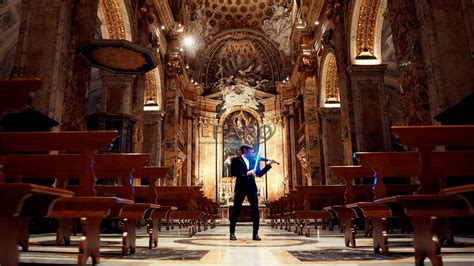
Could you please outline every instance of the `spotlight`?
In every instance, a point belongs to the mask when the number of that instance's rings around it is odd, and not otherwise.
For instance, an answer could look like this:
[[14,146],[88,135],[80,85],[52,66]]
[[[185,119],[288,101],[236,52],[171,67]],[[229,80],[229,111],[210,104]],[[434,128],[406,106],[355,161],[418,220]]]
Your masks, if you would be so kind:
[[195,39],[194,37],[189,35],[190,36],[186,36],[184,39],[184,46],[188,47],[186,48],[191,48],[195,43]]

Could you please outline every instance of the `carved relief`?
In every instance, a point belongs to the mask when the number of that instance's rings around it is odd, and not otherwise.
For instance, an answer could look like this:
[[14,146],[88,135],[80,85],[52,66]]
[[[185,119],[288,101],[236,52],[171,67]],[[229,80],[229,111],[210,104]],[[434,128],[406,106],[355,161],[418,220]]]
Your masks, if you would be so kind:
[[171,76],[183,74],[183,65],[182,61],[178,58],[174,58],[167,61],[166,68],[167,74]]
[[302,172],[304,179],[302,180],[310,180],[311,176],[309,166],[309,162],[308,155],[305,148],[303,147],[297,155],[297,158],[301,164]]
[[289,11],[280,5],[273,5],[273,16],[269,19],[264,21],[263,24],[262,29],[268,37],[279,45],[279,49],[283,52],[288,56],[290,55],[290,45],[291,23],[291,16]]
[[156,77],[156,72],[154,71],[150,71],[145,74],[144,87],[145,87],[144,92],[145,96],[144,98],[145,104],[149,103],[150,101],[154,101],[154,103],[158,104],[158,99],[157,95],[158,89],[158,85]]
[[304,53],[300,58],[299,66],[298,67],[298,71],[303,72],[309,72],[313,73],[316,69],[317,65],[317,61],[316,57],[314,53],[310,52],[311,53]]
[[126,33],[124,21],[120,7],[119,3],[115,0],[99,0],[100,7],[103,11],[105,17],[108,34],[111,39],[126,39]]
[[357,26],[356,39],[356,52],[357,56],[361,55],[363,52],[367,53],[371,56],[374,56],[375,36],[375,30],[378,11],[382,0],[362,0],[360,8]]
[[7,11],[7,12],[0,14],[0,30],[4,31],[5,32],[11,28],[17,21],[14,16],[10,11]]
[[324,89],[325,89],[325,103],[339,103],[340,101],[339,88],[339,82],[337,76],[337,69],[336,58],[333,54],[329,54],[328,57],[327,70],[325,74],[325,79],[326,85]]
[[410,125],[431,124],[431,119],[428,90],[425,79],[425,68],[420,41],[420,34],[418,30],[418,26],[414,2],[409,0],[395,0],[388,1],[390,17],[392,24],[393,38],[395,46],[395,52],[398,69],[400,73],[399,81],[402,98],[402,110],[404,110],[405,124]]

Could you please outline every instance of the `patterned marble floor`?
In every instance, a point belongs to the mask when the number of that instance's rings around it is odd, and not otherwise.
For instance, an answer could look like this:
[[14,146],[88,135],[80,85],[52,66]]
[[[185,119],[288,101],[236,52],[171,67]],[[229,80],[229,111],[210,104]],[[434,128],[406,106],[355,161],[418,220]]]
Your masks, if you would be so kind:
[[[358,238],[359,247],[355,249],[344,247],[342,233],[325,231],[314,232],[312,237],[297,236],[291,232],[278,229],[272,229],[266,222],[261,225],[260,235],[263,240],[259,242],[251,240],[251,224],[238,224],[236,235],[238,241],[229,241],[228,225],[222,223],[215,228],[200,232],[191,238],[186,237],[186,230],[163,231],[159,233],[159,247],[152,250],[147,249],[147,238],[144,231],[139,232],[137,253],[131,256],[123,257],[119,255],[120,239],[118,235],[104,235],[100,238],[102,242],[101,255],[101,265],[249,265],[343,265],[347,266],[352,265],[372,264],[377,265],[413,265],[413,249],[408,245],[413,239],[394,235],[390,240],[392,255],[388,256],[376,255],[371,251],[372,242],[370,238]],[[33,236],[31,240],[32,244],[29,252],[21,253],[21,265],[73,265],[75,262],[78,238],[73,238],[72,247],[54,247],[54,236],[50,234]],[[442,248],[445,265],[474,265],[474,239],[464,238],[457,238],[461,244],[454,248]]]

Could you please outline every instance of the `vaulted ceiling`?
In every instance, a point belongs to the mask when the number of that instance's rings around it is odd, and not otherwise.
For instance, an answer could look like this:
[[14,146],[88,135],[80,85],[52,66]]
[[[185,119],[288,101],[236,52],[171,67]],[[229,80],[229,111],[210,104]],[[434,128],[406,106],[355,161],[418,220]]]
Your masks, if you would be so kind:
[[266,86],[260,86],[260,90],[268,92],[274,92],[274,82],[279,80],[287,73],[283,73],[288,66],[290,50],[291,20],[292,0],[168,0],[176,21],[183,22],[185,29],[185,36],[191,36],[195,41],[191,48],[187,46],[185,55],[188,61],[191,73],[194,79],[205,84],[206,92],[210,94],[216,91],[214,84],[223,77],[228,76],[236,77],[248,71],[250,76],[254,76],[254,80],[268,82]]

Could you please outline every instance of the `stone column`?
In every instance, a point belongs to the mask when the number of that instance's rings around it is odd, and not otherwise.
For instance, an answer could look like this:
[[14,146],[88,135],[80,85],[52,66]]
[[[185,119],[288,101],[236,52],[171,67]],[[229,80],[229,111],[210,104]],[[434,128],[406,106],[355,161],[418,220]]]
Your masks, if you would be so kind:
[[163,130],[162,126],[164,111],[144,111],[144,135],[143,152],[150,153],[150,165],[155,166],[162,166],[162,134]]
[[320,142],[319,129],[318,112],[316,108],[318,100],[318,91],[316,87],[316,81],[314,76],[308,76],[306,79],[303,91],[303,99],[305,123],[305,135],[306,149],[309,177],[304,183],[307,185],[317,185],[321,184],[321,173]]
[[103,87],[102,92],[102,96],[101,109],[106,112],[123,114],[132,116],[133,99],[132,95],[133,79],[133,75],[125,74],[115,74],[108,72],[104,71],[102,75]]
[[348,71],[351,77],[352,103],[353,108],[355,125],[356,145],[357,151],[378,151],[387,150],[390,146],[390,134],[385,107],[384,80],[384,73],[387,65],[352,65],[348,67]]
[[180,84],[178,79],[183,70],[183,64],[179,57],[173,57],[168,60],[167,64],[165,84],[166,84],[165,94],[165,111],[163,137],[164,141],[163,154],[163,165],[173,167],[166,182],[169,185],[178,185],[177,175],[178,177],[178,169],[182,167],[184,154],[179,150],[178,143],[178,135],[181,134],[179,127],[179,120],[178,122],[180,108],[179,104]]
[[297,130],[295,127],[296,123],[295,122],[295,115],[294,104],[295,100],[286,101],[285,104],[288,110],[287,119],[287,123],[286,125],[288,134],[289,142],[289,154],[288,152],[290,171],[290,177],[289,179],[290,183],[289,185],[290,189],[294,189],[296,185],[299,185],[297,179],[297,162],[298,162],[296,157],[297,153],[297,142],[296,138],[297,134]]
[[[416,1],[410,0],[392,0],[387,2],[393,35],[393,40],[395,52],[395,56],[399,72],[399,83],[402,93],[402,108],[406,125],[415,125],[432,124],[431,109],[430,105],[433,100],[433,93],[430,93],[427,85],[426,68],[424,58],[430,58],[429,53],[424,55],[422,47],[420,27],[416,12]],[[449,8],[445,12],[452,12]],[[454,34],[458,34],[453,32],[451,27],[450,30]],[[445,18],[448,19],[449,15]]]
[[193,118],[194,120],[193,113],[193,107],[196,103],[188,101],[186,103],[187,108],[186,109],[186,124],[187,122],[186,131],[186,159],[187,157],[186,164],[186,185],[191,187],[192,183],[192,174],[193,170],[192,166],[193,150]]
[[[440,1],[417,0],[411,2],[416,2],[416,15],[419,26],[421,50],[426,68],[426,83],[429,89],[431,115],[434,116],[459,102],[468,95],[474,92],[474,2],[470,0]],[[398,23],[402,18],[403,14],[394,10],[393,18],[397,19]],[[390,8],[401,8],[391,4]],[[400,12],[406,12],[404,9]],[[399,28],[397,32],[401,32]]]
[[343,150],[343,145],[341,137],[341,125],[340,120],[341,116],[341,112],[340,108],[326,108],[322,107],[318,109],[321,119],[322,137],[321,135],[323,152],[325,172],[325,185],[332,185],[341,184],[341,180],[338,180],[332,173],[328,167],[333,166],[344,165]]
[[334,24],[334,30],[328,29],[326,37],[323,41],[323,45],[326,47],[333,47],[335,52],[337,67],[337,78],[339,83],[341,106],[341,137],[343,142],[344,158],[344,165],[352,165],[353,163],[352,153],[356,146],[355,135],[355,125],[353,115],[352,97],[350,87],[351,81],[348,73],[346,70],[350,62],[348,45],[350,37],[349,31],[352,15],[352,11],[349,7],[352,1],[335,0],[328,3],[327,16]]
[[13,73],[13,77],[38,77],[43,80],[42,87],[33,100],[33,107],[43,113],[60,122],[63,130],[85,130],[85,116],[87,112],[87,95],[90,84],[91,67],[78,52],[78,48],[94,38],[99,22],[97,17],[98,1],[76,0],[78,1],[60,0],[43,1],[39,0],[24,1],[17,47],[17,53]]

